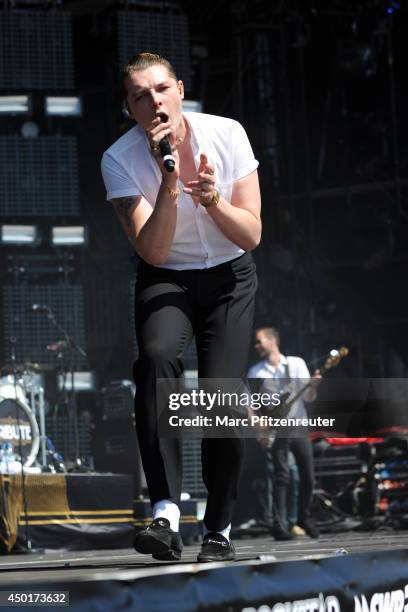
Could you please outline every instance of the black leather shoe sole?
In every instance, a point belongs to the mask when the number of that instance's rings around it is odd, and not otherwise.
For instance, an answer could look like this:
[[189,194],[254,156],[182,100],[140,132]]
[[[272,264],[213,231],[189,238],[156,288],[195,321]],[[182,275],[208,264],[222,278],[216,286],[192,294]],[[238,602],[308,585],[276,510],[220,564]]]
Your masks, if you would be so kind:
[[134,547],[136,551],[142,554],[151,554],[153,555],[166,553],[170,548],[171,540],[171,536],[166,537],[162,534],[156,534],[152,531],[144,531],[138,534],[137,535],[134,542]]
[[228,554],[213,554],[199,553],[197,558],[197,562],[214,562],[231,561],[235,560],[235,555],[234,551],[229,551]]
[[142,554],[151,554],[154,559],[166,561],[176,560],[180,560],[183,545],[180,535],[177,533],[170,533],[156,532],[152,530],[146,530],[139,533],[135,538],[134,545],[136,551]]
[[216,547],[213,545],[208,545],[204,543],[200,552],[198,555],[197,560],[199,562],[214,562],[231,561],[235,560],[235,549],[232,543],[227,547],[222,546]]
[[180,560],[181,558],[181,551],[172,549],[171,548],[166,551],[167,552],[160,553],[156,553],[152,555],[154,559],[164,561],[173,561]]

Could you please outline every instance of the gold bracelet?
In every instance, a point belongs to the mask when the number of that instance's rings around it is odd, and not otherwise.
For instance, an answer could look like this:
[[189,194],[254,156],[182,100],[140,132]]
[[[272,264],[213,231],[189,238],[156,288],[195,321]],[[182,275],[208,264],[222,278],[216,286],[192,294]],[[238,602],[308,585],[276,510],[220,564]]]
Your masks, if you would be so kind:
[[180,190],[178,187],[175,189],[171,189],[163,180],[163,183],[171,197],[175,199],[180,195]]
[[200,202],[203,207],[208,208],[212,206],[217,206],[219,202],[220,198],[220,193],[218,192],[219,191],[215,189],[214,188],[213,193],[211,200],[207,203]]

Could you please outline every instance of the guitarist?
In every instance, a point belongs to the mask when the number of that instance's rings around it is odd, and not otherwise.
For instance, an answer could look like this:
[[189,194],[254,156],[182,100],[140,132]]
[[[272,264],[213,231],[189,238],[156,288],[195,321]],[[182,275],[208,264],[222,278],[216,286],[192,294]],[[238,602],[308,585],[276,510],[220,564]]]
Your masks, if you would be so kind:
[[[293,535],[289,532],[287,505],[289,482],[289,470],[288,459],[289,449],[294,454],[299,473],[298,524],[310,537],[315,538],[319,537],[319,532],[312,518],[311,513],[314,479],[313,452],[311,443],[306,429],[302,428],[289,438],[287,434],[281,434],[276,437],[269,452],[272,456],[274,477],[273,496],[274,534],[275,539],[282,540],[292,539]],[[316,388],[322,379],[319,371],[315,372],[312,378],[304,360],[300,357],[286,356],[281,353],[279,348],[280,338],[278,330],[272,327],[264,327],[256,330],[255,335],[255,348],[262,360],[251,367],[248,373],[248,378],[274,379],[279,386],[279,379],[283,383],[289,383],[291,395],[295,394],[308,381],[312,382],[300,398],[291,406],[288,416],[301,418],[307,416],[305,403],[313,401],[316,397]]]

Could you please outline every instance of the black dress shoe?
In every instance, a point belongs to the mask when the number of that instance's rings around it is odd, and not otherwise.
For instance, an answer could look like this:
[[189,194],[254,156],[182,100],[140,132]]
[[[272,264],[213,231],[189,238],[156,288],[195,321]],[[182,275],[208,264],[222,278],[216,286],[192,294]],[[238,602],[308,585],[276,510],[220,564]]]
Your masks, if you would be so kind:
[[311,518],[307,518],[301,521],[298,521],[298,525],[306,532],[306,534],[315,539],[319,538],[320,533],[318,528],[314,522]]
[[224,561],[233,560],[235,559],[235,550],[233,544],[229,541],[221,534],[217,532],[210,532],[204,537],[201,550],[197,558],[198,563],[199,562]]
[[275,540],[282,541],[286,541],[293,540],[295,536],[283,527],[281,525],[275,524],[272,530],[272,534]]
[[153,521],[147,528],[139,532],[135,537],[134,546],[137,552],[144,554],[152,554],[153,558],[160,560],[180,560],[183,546],[182,540],[179,532],[175,532],[171,530],[169,521],[165,518],[158,517]]

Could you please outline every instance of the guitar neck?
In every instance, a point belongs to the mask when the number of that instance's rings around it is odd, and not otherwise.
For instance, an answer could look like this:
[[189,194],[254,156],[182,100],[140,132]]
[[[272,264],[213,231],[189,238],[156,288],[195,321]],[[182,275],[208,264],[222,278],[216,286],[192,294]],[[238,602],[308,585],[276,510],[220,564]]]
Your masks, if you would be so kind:
[[316,369],[313,374],[310,380],[287,402],[285,402],[285,407],[288,409],[305,393],[307,389],[311,387],[312,382],[312,378],[318,374],[323,375],[330,369],[338,364],[340,360],[348,354],[348,350],[346,347],[342,347],[339,352],[337,357],[333,358],[329,356],[326,360],[324,365],[320,369]]
[[284,404],[287,409],[291,408],[294,403],[302,396],[311,385],[311,381],[308,381],[291,399]]

